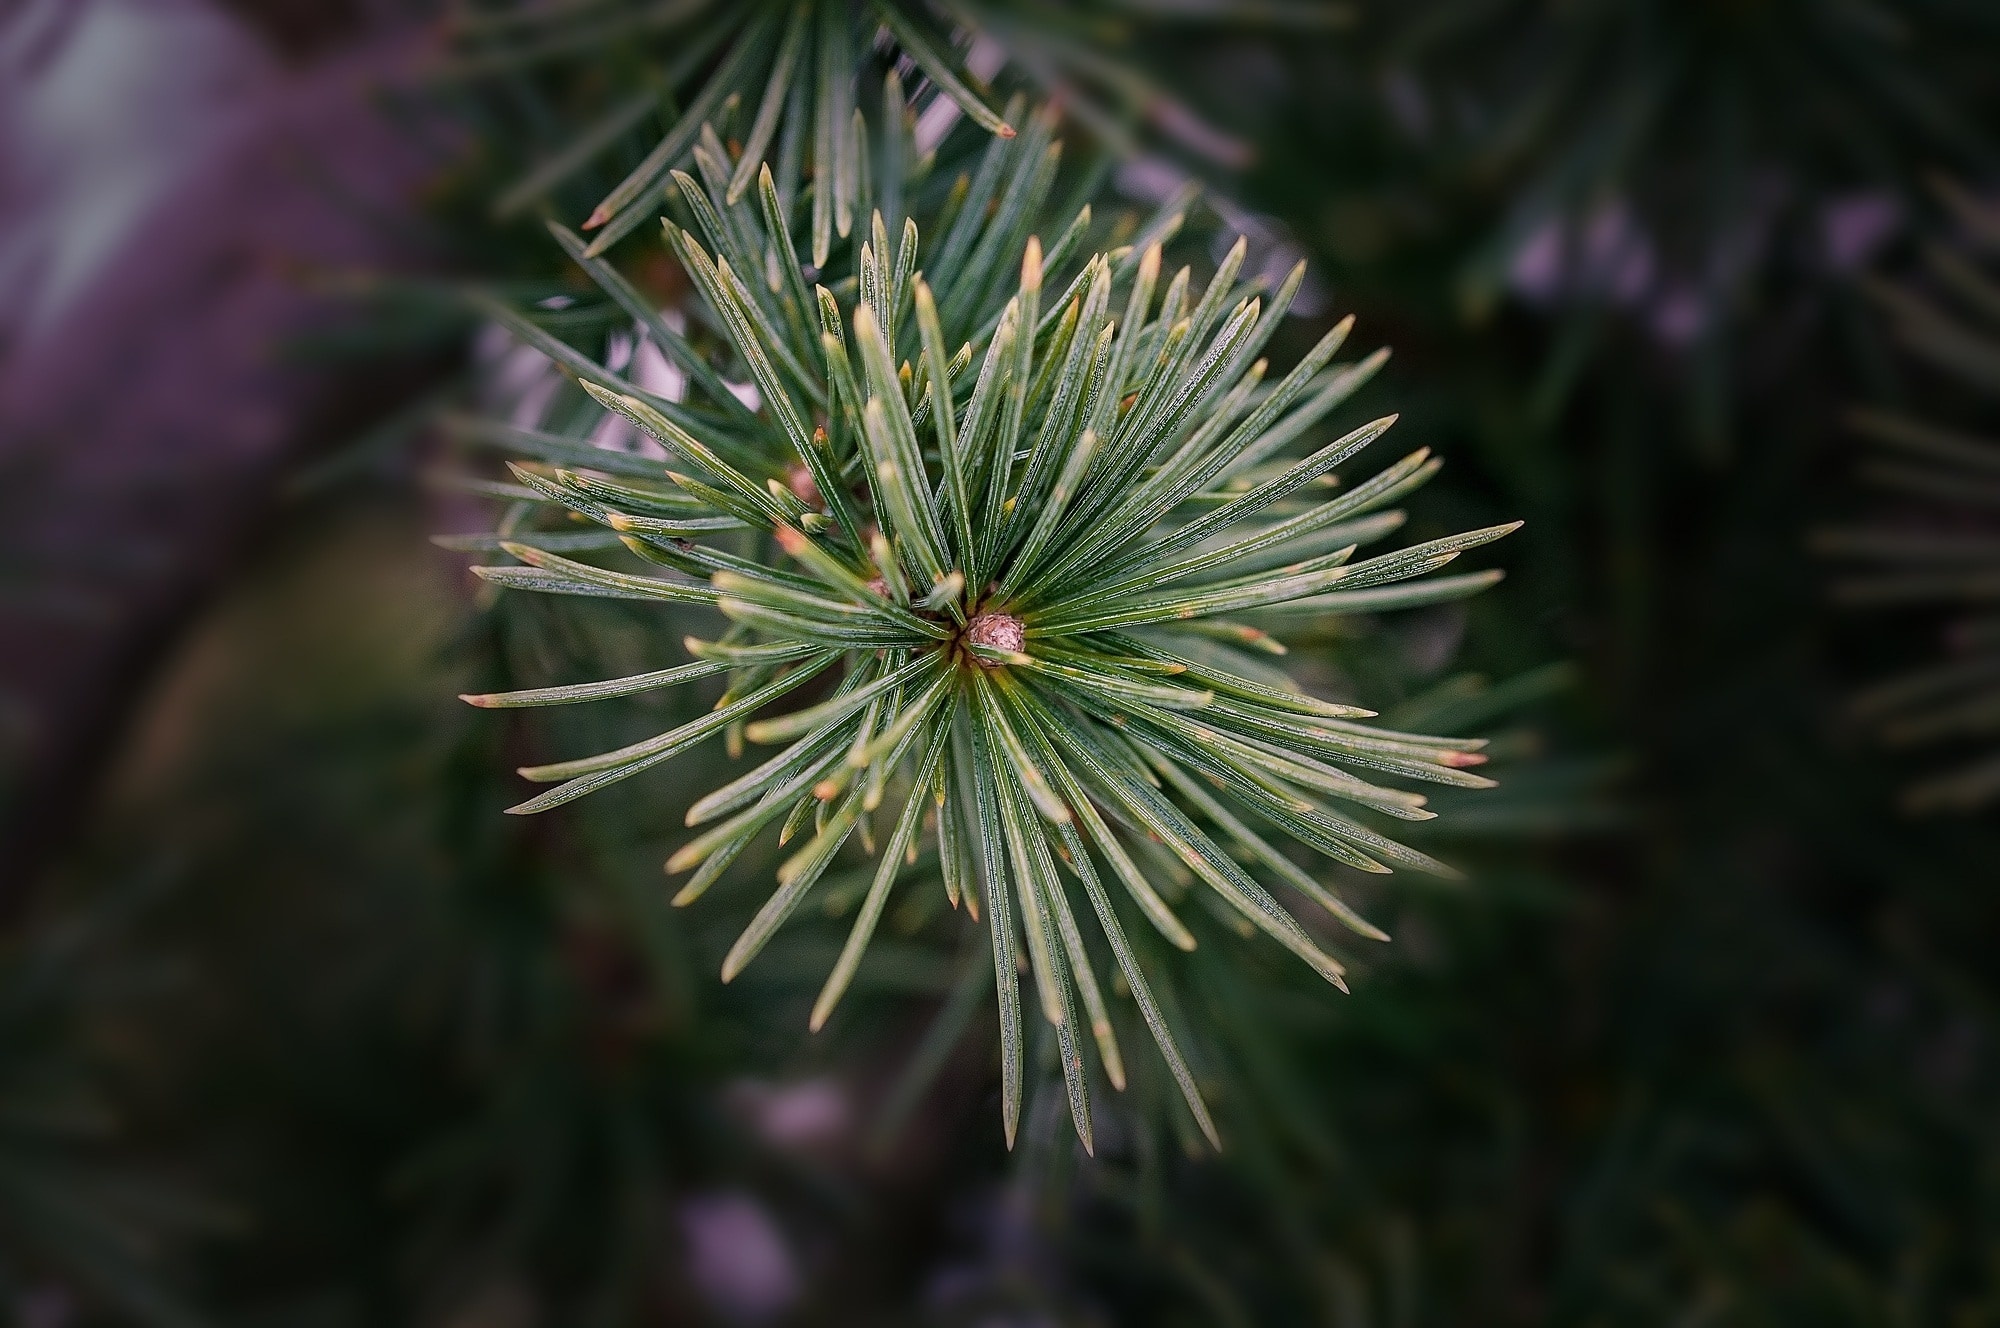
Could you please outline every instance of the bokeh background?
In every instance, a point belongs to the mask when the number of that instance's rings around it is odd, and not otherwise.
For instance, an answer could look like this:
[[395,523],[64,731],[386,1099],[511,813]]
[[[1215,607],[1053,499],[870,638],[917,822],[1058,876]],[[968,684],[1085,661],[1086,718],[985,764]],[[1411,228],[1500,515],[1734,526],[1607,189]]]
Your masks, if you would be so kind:
[[[1381,895],[1397,944],[1368,954],[1344,999],[1259,952],[1185,975],[1180,1001],[1217,1027],[1222,1157],[1113,1119],[1097,1162],[1074,1155],[1056,1092],[1004,1152],[986,1010],[922,905],[892,916],[850,1015],[811,1038],[803,1014],[844,928],[808,921],[730,988],[711,976],[741,913],[670,910],[660,870],[699,761],[528,825],[498,815],[543,730],[464,710],[453,695],[649,659],[659,631],[643,614],[491,598],[428,535],[477,524],[431,420],[507,374],[507,344],[428,292],[447,282],[562,282],[534,216],[495,217],[490,201],[607,96],[672,57],[678,5],[556,0],[525,7],[629,26],[516,61],[465,43],[465,9],[388,0],[5,0],[0,35],[0,1318],[37,1328],[106,1324],[512,1328],[580,1324],[2000,1324],[2000,619],[2000,10],[1977,0],[1345,0],[1340,5],[1142,0],[1000,7],[1045,85],[1088,76],[1111,116],[1079,131],[1122,146],[1112,192],[1143,210],[1191,177],[1210,185],[1204,225],[1313,262],[1299,344],[1346,311],[1396,355],[1367,400],[1449,461],[1412,529],[1527,519],[1497,557],[1509,579],[1471,605],[1341,626],[1298,655],[1396,717],[1498,735],[1503,788],[1450,809],[1437,843],[1472,879]],[[642,709],[564,724],[644,725]]]

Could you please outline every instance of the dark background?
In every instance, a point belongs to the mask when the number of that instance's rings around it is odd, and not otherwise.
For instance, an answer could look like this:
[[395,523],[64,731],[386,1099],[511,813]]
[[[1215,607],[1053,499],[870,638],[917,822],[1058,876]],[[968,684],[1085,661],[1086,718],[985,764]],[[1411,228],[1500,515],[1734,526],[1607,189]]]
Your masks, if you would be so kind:
[[1000,1149],[987,1033],[946,1046],[921,1097],[901,1088],[952,982],[949,955],[893,944],[863,1013],[810,1040],[801,1015],[839,933],[827,925],[726,990],[711,979],[730,919],[667,910],[658,867],[678,823],[653,803],[708,784],[697,763],[544,826],[498,817],[534,731],[463,711],[451,697],[525,675],[575,677],[647,644],[639,618],[485,599],[426,535],[465,526],[422,421],[468,366],[465,326],[354,294],[380,274],[510,277],[557,270],[532,224],[493,222],[482,204],[516,152],[465,82],[437,77],[438,16],[398,4],[19,0],[0,7],[0,715],[0,1313],[21,1324],[492,1325],[667,1323],[2000,1324],[2000,1026],[1994,809],[1916,816],[1902,798],[1927,769],[1980,752],[1977,724],[1922,753],[1885,747],[1845,704],[1860,688],[1949,648],[1946,612],[1837,610],[1812,534],[1876,510],[1848,413],[1875,404],[1990,433],[1995,399],[1922,363],[1894,332],[1878,283],[1925,289],[1925,251],[1966,239],[1937,182],[1993,196],[2000,15],[1975,2],[1497,0],[1303,7],[1093,6],[1074,31],[1158,90],[1142,117],[1162,158],[1216,181],[1222,216],[1311,257],[1321,300],[1299,340],[1347,310],[1396,355],[1368,399],[1449,461],[1412,531],[1527,519],[1497,553],[1509,579],[1472,605],[1327,646],[1373,695],[1421,707],[1467,676],[1518,687],[1474,722],[1506,736],[1504,788],[1438,846],[1473,871],[1468,886],[1383,896],[1397,938],[1338,1000],[1253,948],[1182,995],[1235,1041],[1221,1160],[1111,1145],[1085,1164],[1035,1110],[1015,1156]]

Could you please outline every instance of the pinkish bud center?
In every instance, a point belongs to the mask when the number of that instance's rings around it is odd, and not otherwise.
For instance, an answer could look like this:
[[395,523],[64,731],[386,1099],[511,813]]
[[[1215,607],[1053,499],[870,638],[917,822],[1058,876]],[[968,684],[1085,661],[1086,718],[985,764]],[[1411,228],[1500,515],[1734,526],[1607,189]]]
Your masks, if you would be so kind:
[[965,638],[969,644],[1011,652],[1021,652],[1025,642],[1025,630],[1020,619],[1006,613],[988,613],[975,616],[967,627]]

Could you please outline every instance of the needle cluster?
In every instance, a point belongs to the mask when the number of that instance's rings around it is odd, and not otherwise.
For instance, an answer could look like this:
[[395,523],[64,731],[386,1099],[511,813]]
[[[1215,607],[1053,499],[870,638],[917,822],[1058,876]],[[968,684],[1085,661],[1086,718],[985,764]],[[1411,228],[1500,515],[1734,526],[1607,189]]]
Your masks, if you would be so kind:
[[[878,210],[845,279],[811,286],[768,170],[753,196],[730,197],[735,169],[718,143],[696,152],[706,179],[672,173],[696,234],[668,221],[663,233],[755,393],[737,392],[574,234],[556,238],[711,399],[701,407],[645,391],[497,305],[493,313],[557,359],[598,403],[663,448],[665,461],[498,425],[484,433],[521,453],[515,493],[605,531],[601,546],[524,533],[491,541],[517,561],[474,570],[499,586],[714,610],[728,630],[684,643],[694,661],[623,679],[466,698],[484,707],[566,704],[723,677],[723,698],[702,718],[620,749],[523,769],[546,789],[511,810],[539,813],[654,768],[719,734],[774,749],[770,758],[693,803],[686,820],[696,833],[666,864],[692,904],[763,834],[795,847],[721,968],[726,981],[749,964],[853,842],[880,862],[810,1019],[819,1028],[848,988],[899,877],[934,840],[944,893],[990,934],[1003,1046],[1003,1119],[1012,1143],[1022,1091],[1021,961],[1056,1038],[1078,1134],[1091,1143],[1086,1044],[1118,1088],[1125,1072],[1099,972],[1108,952],[1204,1132],[1216,1130],[1125,931],[1128,911],[1182,950],[1196,941],[1156,882],[1162,857],[1338,987],[1345,970],[1272,890],[1292,890],[1362,937],[1387,938],[1279,845],[1290,839],[1355,872],[1450,870],[1375,826],[1432,816],[1409,783],[1482,787],[1480,742],[1376,728],[1369,711],[1305,694],[1267,664],[1284,646],[1259,621],[1426,604],[1478,591],[1498,574],[1428,575],[1515,527],[1506,524],[1361,558],[1403,522],[1392,506],[1438,469],[1423,448],[1352,485],[1334,472],[1389,430],[1392,416],[1323,439],[1324,425],[1386,358],[1337,359],[1353,321],[1342,321],[1281,376],[1262,354],[1304,280],[1303,263],[1274,291],[1242,278],[1240,241],[1199,291],[1189,270],[1163,272],[1162,225],[1104,253],[1084,254],[1087,207],[1047,252],[1028,230],[1060,154],[1039,114],[952,191],[930,276],[914,220],[893,245]],[[642,561],[634,571],[568,555],[618,544]]]

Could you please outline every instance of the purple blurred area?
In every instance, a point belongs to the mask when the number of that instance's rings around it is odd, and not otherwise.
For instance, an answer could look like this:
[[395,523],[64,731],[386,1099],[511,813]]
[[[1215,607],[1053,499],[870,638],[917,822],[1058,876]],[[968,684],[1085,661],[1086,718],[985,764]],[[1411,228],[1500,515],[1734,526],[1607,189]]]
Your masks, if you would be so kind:
[[290,353],[290,343],[331,316],[315,274],[421,267],[430,261],[417,202],[448,156],[447,137],[410,120],[395,93],[421,66],[431,31],[411,6],[355,0],[8,0],[0,3],[0,317],[0,907],[5,907],[72,819],[141,679],[253,531],[288,460],[342,429],[352,429],[415,388],[408,375],[367,375]]

